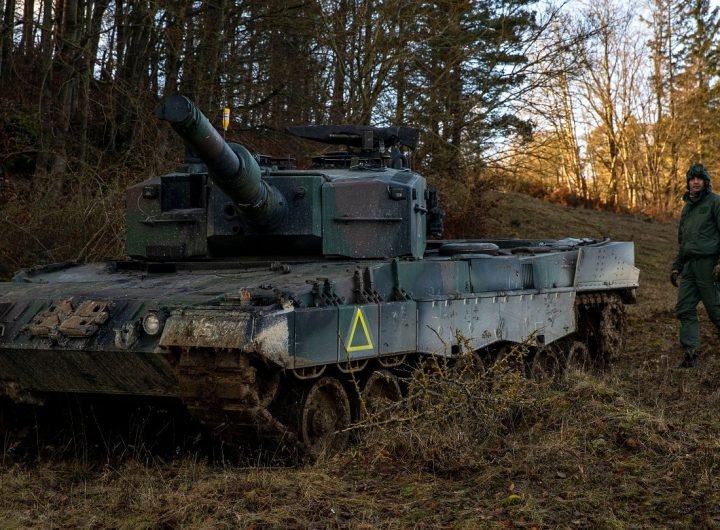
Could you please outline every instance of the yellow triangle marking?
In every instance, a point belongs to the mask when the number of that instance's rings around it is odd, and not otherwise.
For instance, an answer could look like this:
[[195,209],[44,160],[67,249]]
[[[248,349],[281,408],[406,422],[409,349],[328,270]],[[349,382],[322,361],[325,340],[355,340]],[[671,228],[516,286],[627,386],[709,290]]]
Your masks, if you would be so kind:
[[[350,333],[346,350],[348,352],[370,350],[374,349],[362,310],[358,306]],[[360,324],[366,341],[364,344],[354,345],[355,334],[358,326],[358,321]]]

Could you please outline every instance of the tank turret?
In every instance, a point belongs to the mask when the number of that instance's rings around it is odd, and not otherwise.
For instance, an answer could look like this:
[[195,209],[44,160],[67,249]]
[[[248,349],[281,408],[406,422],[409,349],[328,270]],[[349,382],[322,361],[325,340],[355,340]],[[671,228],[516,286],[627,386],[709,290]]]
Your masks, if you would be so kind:
[[182,137],[190,151],[196,155],[207,167],[210,178],[223,192],[229,196],[252,224],[267,229],[272,229],[280,224],[286,213],[286,205],[282,194],[261,179],[261,169],[252,154],[243,146],[226,142],[208,120],[190,100],[182,96],[176,95],[168,98],[156,111],[157,116],[161,119],[169,122],[174,130]]
[[427,188],[424,178],[411,170],[406,156],[399,147],[416,148],[419,131],[406,127],[376,127],[349,125],[296,127],[288,130],[291,134],[331,144],[346,144],[347,151],[326,153],[313,159],[315,168],[307,171],[261,167],[251,153],[241,145],[226,142],[197,107],[184,96],[170,96],[157,110],[158,117],[168,122],[187,144],[186,160],[175,172],[150,179],[130,188],[127,195],[127,249],[130,257],[155,261],[175,261],[252,255],[272,259],[286,255],[317,257],[384,258],[402,257],[421,258],[425,251],[427,233],[438,235],[440,212],[433,190]]

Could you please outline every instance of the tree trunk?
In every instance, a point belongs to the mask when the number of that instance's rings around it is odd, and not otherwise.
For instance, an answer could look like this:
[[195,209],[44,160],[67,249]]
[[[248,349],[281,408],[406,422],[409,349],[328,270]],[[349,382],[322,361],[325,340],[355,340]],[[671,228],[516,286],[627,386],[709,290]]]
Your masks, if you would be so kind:
[[14,36],[15,16],[16,0],[5,0],[4,12],[0,21],[0,80],[8,80],[13,77],[12,70],[13,44]]

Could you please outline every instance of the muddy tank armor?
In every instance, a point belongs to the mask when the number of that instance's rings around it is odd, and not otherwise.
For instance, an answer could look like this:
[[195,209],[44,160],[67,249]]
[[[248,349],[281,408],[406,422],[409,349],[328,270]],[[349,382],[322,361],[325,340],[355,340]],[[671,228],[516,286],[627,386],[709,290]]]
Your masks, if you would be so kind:
[[348,148],[314,158],[315,170],[278,169],[262,164],[242,146],[226,142],[205,117],[186,97],[172,96],[156,112],[187,142],[187,159],[175,172],[143,181],[127,190],[127,261],[84,264],[65,263],[22,271],[10,282],[0,283],[0,393],[7,401],[39,403],[57,394],[164,396],[180,398],[191,414],[230,441],[249,433],[293,443],[311,454],[344,443],[346,435],[334,434],[359,416],[358,401],[400,396],[399,372],[427,355],[456,356],[462,340],[484,356],[520,342],[533,348],[532,369],[577,362],[604,362],[621,350],[625,303],[632,303],[638,282],[633,243],[587,239],[539,240],[428,240],[442,230],[442,214],[434,190],[410,168],[403,149],[417,146],[418,131],[401,127],[334,126],[290,128],[289,133]]

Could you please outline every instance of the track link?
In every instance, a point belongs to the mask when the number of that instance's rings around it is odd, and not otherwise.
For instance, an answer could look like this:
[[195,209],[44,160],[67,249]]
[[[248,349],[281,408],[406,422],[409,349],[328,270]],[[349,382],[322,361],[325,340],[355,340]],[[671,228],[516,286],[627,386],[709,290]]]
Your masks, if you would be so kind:
[[247,439],[259,438],[268,441],[292,443],[296,440],[296,434],[270,412],[269,407],[279,390],[281,372],[265,365],[259,360],[254,361],[247,353],[233,350],[211,350],[187,349],[176,353],[170,357],[179,385],[179,394],[190,414],[212,432],[231,444]]
[[588,345],[592,359],[596,365],[605,366],[611,363],[622,353],[626,323],[625,305],[620,295],[616,293],[583,293],[576,296],[576,306],[578,321],[578,333],[583,341]]

